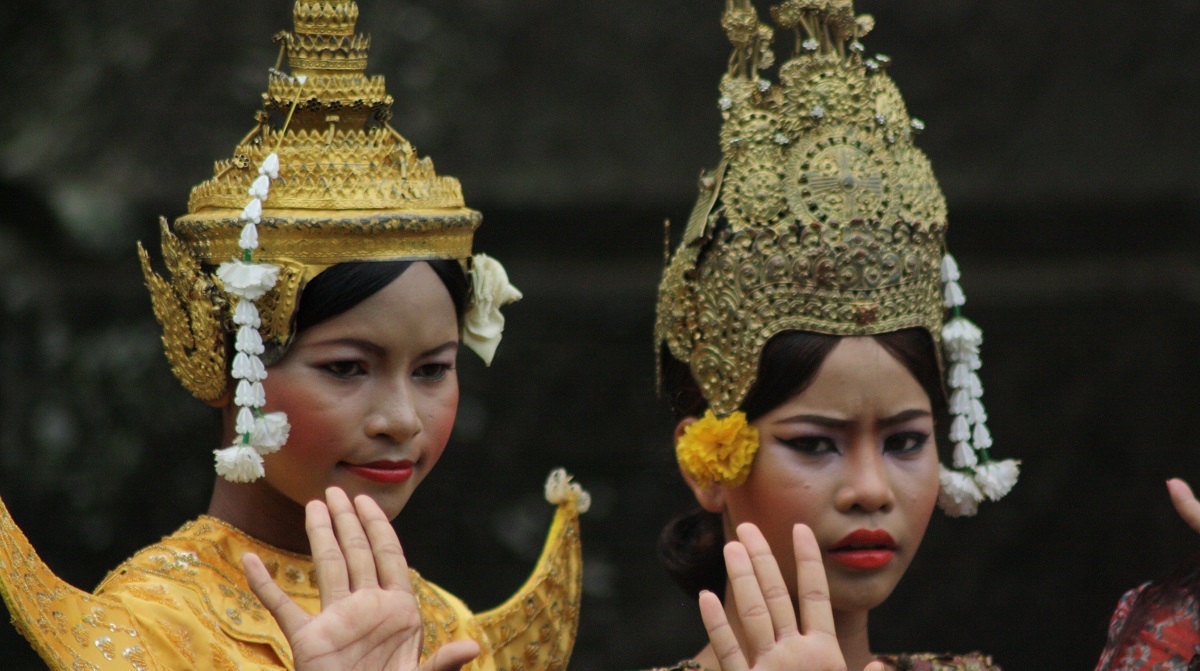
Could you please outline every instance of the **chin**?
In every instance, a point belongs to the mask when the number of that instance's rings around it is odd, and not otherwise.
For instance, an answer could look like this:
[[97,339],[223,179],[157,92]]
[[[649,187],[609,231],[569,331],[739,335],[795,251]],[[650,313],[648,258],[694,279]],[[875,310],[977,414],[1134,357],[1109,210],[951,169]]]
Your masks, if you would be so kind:
[[857,579],[830,579],[831,607],[837,611],[855,611],[868,610],[878,607],[891,595],[898,583],[897,579],[882,575],[868,577],[861,577]]

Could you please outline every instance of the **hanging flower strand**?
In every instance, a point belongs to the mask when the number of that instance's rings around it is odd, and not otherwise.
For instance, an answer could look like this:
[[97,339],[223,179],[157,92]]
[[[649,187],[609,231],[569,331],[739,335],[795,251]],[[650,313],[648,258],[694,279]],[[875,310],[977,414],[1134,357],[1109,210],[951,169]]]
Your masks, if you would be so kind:
[[941,268],[945,305],[953,314],[944,326],[942,334],[946,357],[949,410],[952,417],[949,433],[950,440],[953,444],[952,468],[940,467],[940,481],[939,506],[950,516],[970,516],[977,512],[978,504],[986,498],[995,501],[1007,494],[1015,484],[1019,473],[1019,460],[994,461],[988,454],[993,442],[987,426],[987,414],[982,402],[983,388],[978,372],[981,367],[980,349],[983,337],[981,329],[962,315],[961,309],[967,300],[959,282],[960,271],[954,258],[947,253],[943,258]]
[[[263,263],[254,263],[253,254],[259,245],[257,226],[261,221],[263,205],[269,197],[271,181],[279,178],[280,163],[277,152],[273,151],[264,158],[258,170],[258,176],[247,191],[251,199],[239,216],[243,226],[239,240],[242,256],[221,264],[215,272],[223,283],[225,291],[236,299],[233,321],[237,329],[234,360],[230,372],[236,383],[234,403],[238,408],[235,424],[236,437],[231,446],[214,451],[216,471],[222,477],[234,483],[252,482],[264,476],[263,457],[279,450],[287,440],[290,427],[284,412],[265,413],[266,395],[263,383],[267,376],[266,368],[260,357],[265,350],[260,331],[261,319],[255,302],[274,287],[278,279],[279,267]],[[291,111],[279,134],[280,142],[291,119]],[[303,88],[306,78],[301,76],[296,78]],[[292,107],[293,112],[299,99],[299,91]]]

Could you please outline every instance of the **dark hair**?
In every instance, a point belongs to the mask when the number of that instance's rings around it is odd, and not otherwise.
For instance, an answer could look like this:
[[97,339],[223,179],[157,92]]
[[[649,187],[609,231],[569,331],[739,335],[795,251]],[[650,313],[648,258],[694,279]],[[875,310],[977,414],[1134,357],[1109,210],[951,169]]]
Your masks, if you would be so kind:
[[[319,274],[308,283],[301,295],[295,317],[294,333],[298,334],[311,327],[340,315],[364,301],[388,285],[418,260],[402,260],[346,262],[332,266]],[[437,259],[426,261],[447,288],[454,305],[457,318],[461,321],[466,305],[469,289],[467,277],[460,263],[454,260]]]
[[[822,364],[840,341],[841,337],[808,332],[790,331],[775,335],[764,348],[760,360],[758,378],[740,406],[750,422],[758,419],[808,387]],[[696,508],[671,520],[660,535],[658,549],[660,559],[676,583],[689,595],[696,595],[702,590],[708,590],[724,598],[726,576],[722,549],[725,542],[722,520],[718,514]],[[936,417],[943,420],[946,410],[946,399],[933,340],[925,329],[910,329],[871,336],[913,375],[929,397]],[[686,365],[664,352],[662,356],[663,390],[678,419],[701,414],[708,408],[703,396]]]

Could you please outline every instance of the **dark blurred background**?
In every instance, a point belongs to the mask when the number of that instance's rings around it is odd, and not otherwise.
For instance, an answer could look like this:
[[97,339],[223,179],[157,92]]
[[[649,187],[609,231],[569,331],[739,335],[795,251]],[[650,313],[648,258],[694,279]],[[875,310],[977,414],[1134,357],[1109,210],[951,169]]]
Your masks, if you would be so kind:
[[[876,650],[985,650],[1007,669],[1091,669],[1104,641],[1107,618],[1122,591],[1163,572],[1200,546],[1170,508],[1162,481],[1173,474],[1200,480],[1197,426],[1200,314],[1200,120],[1200,5],[1189,0],[1078,5],[1043,0],[860,1],[878,20],[866,48],[888,54],[911,111],[929,126],[919,141],[939,174],[951,211],[950,245],[964,269],[969,313],[986,331],[984,380],[997,453],[1024,460],[1024,476],[1010,497],[965,521],[936,517],[910,574],[871,621]],[[541,0],[361,0],[360,28],[374,35],[370,72],[384,74],[396,102],[394,123],[443,173],[460,177],[469,204],[486,214],[476,247],[502,259],[527,298],[509,310],[505,340],[491,369],[463,356],[460,421],[442,464],[398,522],[414,565],[478,609],[496,605],[525,579],[550,516],[539,489],[550,468],[565,465],[591,490],[596,503],[584,519],[586,597],[572,671],[634,669],[674,662],[697,651],[703,636],[695,606],[673,587],[653,556],[661,524],[689,503],[670,457],[672,420],[654,394],[651,333],[664,218],[686,219],[699,171],[718,160],[716,85],[730,51],[719,26],[721,0],[614,0],[588,3]],[[186,396],[168,372],[134,256],[135,240],[157,247],[156,218],[182,214],[188,193],[249,129],[276,52],[269,36],[291,25],[289,1],[167,0],[156,2],[43,0],[0,3],[0,449],[0,493],[51,567],[75,584],[89,588],[124,557],[206,509],[218,432],[213,411]],[[39,668],[27,645],[6,625],[0,632],[0,656],[9,670]]]

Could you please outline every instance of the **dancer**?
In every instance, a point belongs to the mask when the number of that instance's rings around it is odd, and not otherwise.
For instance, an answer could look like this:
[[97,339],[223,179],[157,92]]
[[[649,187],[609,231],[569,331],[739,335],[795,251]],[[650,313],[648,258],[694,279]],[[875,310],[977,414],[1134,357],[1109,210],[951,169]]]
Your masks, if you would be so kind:
[[[334,485],[353,497],[368,496],[390,519],[400,514],[447,444],[457,408],[456,356],[461,342],[491,362],[504,327],[499,307],[520,297],[498,262],[471,250],[480,215],[465,206],[458,180],[439,175],[389,123],[391,102],[382,77],[365,75],[369,38],[355,31],[359,8],[352,0],[296,1],[293,31],[280,34],[281,48],[252,131],[191,195],[187,214],[161,229],[166,275],[155,273],[144,249],[141,262],[172,370],[188,391],[224,413],[224,443],[214,452],[218,477],[208,512],[114,569],[92,595],[73,589],[51,573],[0,504],[0,590],[17,625],[52,669],[292,669],[294,645],[252,591],[241,558],[248,552],[262,593],[262,568],[305,613],[314,614],[332,598],[321,591],[305,527],[305,506]],[[587,495],[558,471],[546,485],[547,497],[559,507],[543,554],[530,581],[498,609],[474,615],[455,597],[412,572],[411,584],[423,625],[422,656],[455,641],[474,641],[480,650],[472,669],[564,669],[574,641],[581,582],[577,513],[587,507]]]
[[[792,529],[799,522],[810,527],[826,570],[837,639],[848,668],[861,669],[878,660],[894,668],[995,669],[986,655],[877,654],[869,643],[868,614],[888,597],[914,557],[936,502],[950,515],[972,515],[984,499],[1000,499],[1017,481],[1018,462],[993,458],[979,379],[981,331],[960,313],[965,300],[957,264],[945,250],[946,206],[928,160],[912,141],[924,125],[910,116],[895,83],[885,74],[891,59],[867,55],[861,39],[874,27],[870,16],[855,16],[850,0],[786,0],[770,11],[789,50],[774,82],[761,71],[774,66],[776,29],[763,22],[749,0],[728,0],[722,24],[735,49],[720,87],[722,161],[701,177],[700,196],[660,284],[656,328],[662,389],[677,414],[676,457],[700,508],[673,521],[663,533],[659,549],[669,570],[687,593],[724,596],[724,617],[748,660],[765,641],[753,633],[722,560],[722,547],[747,522],[759,528],[794,600],[804,596],[797,591]],[[674,668],[725,668],[712,644]],[[939,463],[938,428],[949,438],[949,466]],[[710,596],[700,601],[708,626],[719,625]]]

